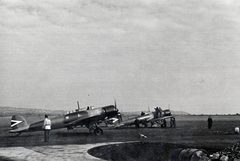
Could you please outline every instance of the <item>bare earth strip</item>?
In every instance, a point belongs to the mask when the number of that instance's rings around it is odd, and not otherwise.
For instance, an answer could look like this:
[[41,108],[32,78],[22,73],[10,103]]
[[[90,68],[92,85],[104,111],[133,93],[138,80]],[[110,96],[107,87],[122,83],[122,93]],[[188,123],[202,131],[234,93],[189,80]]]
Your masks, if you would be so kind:
[[[87,153],[87,150],[94,147],[105,145],[108,145],[105,143],[97,143],[99,144],[95,144],[75,145],[64,145],[44,146],[35,146],[30,148],[18,147],[10,147],[0,148],[0,156],[2,156],[7,159],[11,160],[26,161],[37,161],[42,160],[42,161],[46,160],[57,161],[77,160],[96,161],[100,161],[101,159],[92,156]],[[110,144],[114,144],[116,143],[112,143]]]

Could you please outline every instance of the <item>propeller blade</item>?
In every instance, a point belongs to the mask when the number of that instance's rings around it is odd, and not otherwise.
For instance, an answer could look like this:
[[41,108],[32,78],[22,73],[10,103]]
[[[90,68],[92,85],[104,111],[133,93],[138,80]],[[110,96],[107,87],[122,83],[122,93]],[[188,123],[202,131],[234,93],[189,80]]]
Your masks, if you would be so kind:
[[79,102],[77,100],[78,110],[80,109]]
[[117,105],[115,97],[114,99],[114,105],[117,110]]

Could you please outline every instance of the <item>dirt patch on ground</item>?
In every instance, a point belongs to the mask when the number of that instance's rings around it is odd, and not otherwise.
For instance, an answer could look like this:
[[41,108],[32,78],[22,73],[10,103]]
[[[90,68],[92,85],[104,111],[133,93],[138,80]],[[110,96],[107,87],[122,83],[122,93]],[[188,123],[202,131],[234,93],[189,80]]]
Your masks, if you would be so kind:
[[[135,142],[133,143],[129,143],[115,144],[102,146],[93,148],[88,150],[89,154],[102,159],[116,161],[128,160],[135,161],[148,161],[150,160],[161,161],[176,160],[174,159],[178,154],[179,153],[174,154],[177,150],[186,149],[195,149],[196,147],[189,147],[188,145],[184,144],[174,144],[164,143],[156,142],[158,143],[150,142]],[[198,147],[200,149],[204,149],[204,151],[208,153],[212,153],[217,151],[217,149],[210,149],[206,147]]]

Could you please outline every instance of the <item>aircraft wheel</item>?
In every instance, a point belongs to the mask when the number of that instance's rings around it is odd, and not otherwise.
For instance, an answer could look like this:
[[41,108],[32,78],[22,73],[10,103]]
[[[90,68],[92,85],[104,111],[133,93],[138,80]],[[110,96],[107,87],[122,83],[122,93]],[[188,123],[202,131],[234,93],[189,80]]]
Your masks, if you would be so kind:
[[103,134],[103,130],[101,128],[97,127],[98,128],[94,129],[94,134],[97,135],[102,135]]

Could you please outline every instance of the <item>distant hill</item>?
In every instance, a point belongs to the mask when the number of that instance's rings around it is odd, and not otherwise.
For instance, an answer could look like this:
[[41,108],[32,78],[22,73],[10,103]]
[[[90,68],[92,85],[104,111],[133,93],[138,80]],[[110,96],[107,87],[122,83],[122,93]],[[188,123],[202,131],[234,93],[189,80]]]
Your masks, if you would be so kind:
[[[171,109],[171,113],[174,115],[190,115],[192,114],[182,111],[172,111]],[[132,111],[130,112],[122,112],[123,115],[136,115],[137,116],[141,114],[141,111]],[[144,112],[149,113],[148,111],[144,111]],[[152,110],[151,112],[153,112]]]
[[67,112],[63,111],[64,110],[54,110],[40,109],[36,109],[24,108],[8,107],[0,107],[0,116],[11,116],[16,114],[25,115],[40,115],[38,116],[47,114],[50,115],[61,115]]
[[170,112],[174,115],[191,115],[191,114],[184,111],[172,111]]

